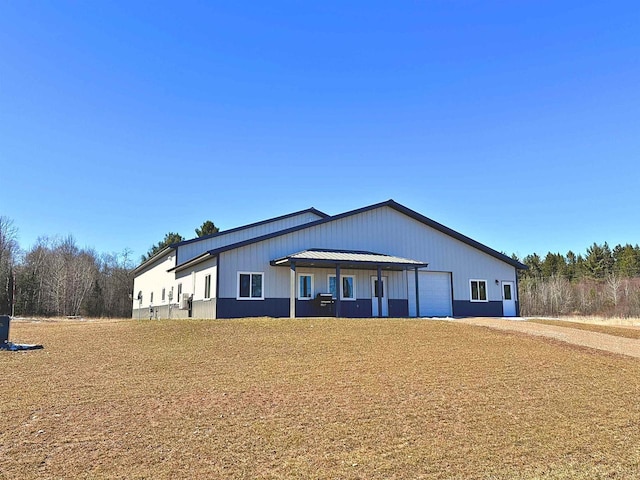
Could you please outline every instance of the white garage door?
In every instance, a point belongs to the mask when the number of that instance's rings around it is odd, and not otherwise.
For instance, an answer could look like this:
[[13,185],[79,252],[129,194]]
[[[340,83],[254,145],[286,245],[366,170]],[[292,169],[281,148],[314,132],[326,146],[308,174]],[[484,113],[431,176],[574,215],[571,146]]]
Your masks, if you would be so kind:
[[452,311],[451,274],[446,272],[420,272],[419,277],[419,302],[420,316],[452,316]]

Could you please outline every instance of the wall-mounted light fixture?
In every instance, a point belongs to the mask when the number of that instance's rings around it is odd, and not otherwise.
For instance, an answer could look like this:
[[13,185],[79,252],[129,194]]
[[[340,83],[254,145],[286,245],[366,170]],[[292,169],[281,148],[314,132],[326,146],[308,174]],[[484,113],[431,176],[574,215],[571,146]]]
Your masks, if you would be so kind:
[[499,285],[499,281],[497,278],[495,281],[496,286],[497,285]]

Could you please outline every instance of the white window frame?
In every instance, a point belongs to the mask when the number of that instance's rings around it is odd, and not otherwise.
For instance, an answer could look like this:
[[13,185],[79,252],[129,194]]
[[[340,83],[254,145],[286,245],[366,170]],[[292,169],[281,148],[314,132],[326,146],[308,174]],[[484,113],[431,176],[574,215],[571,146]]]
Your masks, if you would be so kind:
[[210,300],[211,298],[211,274],[209,274],[205,276],[204,291],[204,299],[206,300]]
[[[344,275],[341,274],[340,277],[341,281],[340,290],[340,300],[347,301],[356,301],[356,279],[355,275],[348,274]],[[343,297],[343,284],[344,278],[352,278],[352,289],[353,297]],[[330,286],[331,278],[335,278],[337,276],[334,274],[328,274],[327,279],[327,292],[331,292]],[[337,297],[333,297],[334,299]]]
[[[487,303],[489,295],[488,290],[488,281],[484,279],[469,279],[470,295],[470,301],[476,303]],[[473,299],[473,285],[472,287],[473,282],[478,282],[478,299]],[[485,286],[485,292],[486,298],[481,300],[480,296],[480,282],[484,282]]]
[[[310,273],[298,273],[297,290],[297,296],[298,300],[312,300],[314,291],[314,274]],[[302,296],[301,291],[301,284],[300,282],[303,277],[310,277],[310,296],[306,297]]]
[[[237,295],[235,299],[245,301],[264,300],[265,284],[265,277],[264,272],[259,272],[237,271]],[[240,297],[240,279],[241,275],[250,275],[250,297]],[[261,297],[251,297],[251,289],[252,279],[253,275],[259,275],[262,277],[261,288]]]

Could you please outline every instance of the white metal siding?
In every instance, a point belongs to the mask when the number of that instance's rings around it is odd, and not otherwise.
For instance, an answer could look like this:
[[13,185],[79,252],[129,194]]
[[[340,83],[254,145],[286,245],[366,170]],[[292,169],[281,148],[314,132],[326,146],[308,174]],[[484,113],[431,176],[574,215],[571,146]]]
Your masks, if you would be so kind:
[[[495,284],[495,279],[516,281],[514,267],[407,216],[389,207],[385,206],[253,244],[221,254],[220,265],[220,297],[235,298],[237,271],[265,271],[265,296],[270,297],[289,297],[289,273],[287,268],[270,266],[268,261],[310,248],[365,250],[428,262],[428,270],[453,272],[453,300],[470,300],[469,278],[487,279],[488,300],[502,301],[500,286]],[[404,279],[402,295],[390,290],[391,298],[412,298]]]
[[199,301],[204,300],[205,277],[211,274],[211,298],[215,298],[216,294],[217,268],[217,263],[215,257],[196,265],[189,269],[183,270],[176,274],[175,284],[182,283],[182,292],[188,294],[193,294],[193,301]]
[[[142,292],[143,297],[142,308],[147,308],[151,306],[169,305],[168,295],[172,286],[176,285],[174,274],[166,271],[175,266],[175,252],[172,251],[155,261],[153,267],[147,269],[134,278],[133,308],[137,309],[139,305],[137,298],[138,292]],[[165,300],[162,302],[162,289],[165,288]],[[178,291],[174,287],[174,294],[173,303],[177,301],[175,297]],[[151,292],[153,292],[153,304],[151,304]]]
[[[290,272],[289,267],[270,267],[273,273],[265,271],[265,298],[289,298]],[[371,298],[371,277],[376,275],[376,271],[370,270],[355,270],[342,268],[340,272],[341,276],[353,276],[355,281],[355,289],[356,299],[364,299]],[[300,267],[296,269],[296,279],[299,274],[312,274],[314,278],[313,285],[313,298],[319,293],[329,293],[328,280],[329,275],[335,275],[335,269],[325,268],[320,269]],[[384,271],[382,275],[389,278],[388,287],[388,298],[393,299],[404,299],[407,287],[404,272]],[[296,297],[298,294],[298,286],[296,282]],[[221,289],[221,297],[225,297]]]
[[194,301],[193,304],[192,314],[192,318],[207,318],[209,319],[216,318],[216,302],[214,298],[213,300],[209,301]]
[[249,228],[244,228],[234,232],[227,233],[221,232],[221,234],[211,238],[207,238],[189,243],[178,247],[178,265],[205,252],[210,250],[264,235],[321,219],[319,216],[311,212],[305,212],[298,215],[282,219],[269,222]]

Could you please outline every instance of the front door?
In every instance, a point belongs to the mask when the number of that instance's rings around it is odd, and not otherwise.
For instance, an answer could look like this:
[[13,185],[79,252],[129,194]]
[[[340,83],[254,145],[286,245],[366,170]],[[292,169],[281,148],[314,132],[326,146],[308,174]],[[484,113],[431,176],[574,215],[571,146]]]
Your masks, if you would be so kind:
[[516,316],[516,304],[515,295],[514,282],[507,281],[503,281],[502,284],[503,310],[503,316],[509,317]]
[[381,316],[385,317],[388,316],[388,300],[386,284],[387,282],[387,277],[381,277],[381,286],[378,285],[378,280],[377,276],[371,276],[372,308],[372,313],[373,317],[378,317],[378,297],[380,296],[382,301],[382,305]]

